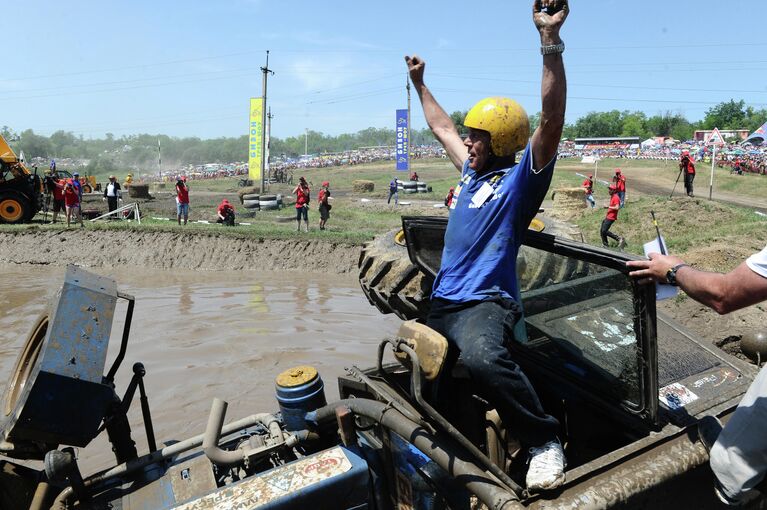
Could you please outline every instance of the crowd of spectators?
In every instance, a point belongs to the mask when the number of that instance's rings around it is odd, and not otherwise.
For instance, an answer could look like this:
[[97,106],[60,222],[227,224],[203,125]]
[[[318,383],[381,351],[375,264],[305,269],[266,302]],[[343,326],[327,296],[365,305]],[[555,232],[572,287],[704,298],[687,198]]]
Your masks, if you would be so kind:
[[[711,165],[712,149],[701,142],[694,142],[690,141],[671,145],[657,145],[641,146],[637,144],[630,145],[617,143],[596,145],[576,145],[570,141],[560,143],[559,158],[577,158],[590,157],[641,160],[678,160],[683,150],[689,151],[694,160]],[[730,168],[733,172],[740,168],[740,173],[746,172],[763,174],[767,173],[767,145],[755,146],[729,143],[717,148],[716,155],[716,166],[723,168]]]

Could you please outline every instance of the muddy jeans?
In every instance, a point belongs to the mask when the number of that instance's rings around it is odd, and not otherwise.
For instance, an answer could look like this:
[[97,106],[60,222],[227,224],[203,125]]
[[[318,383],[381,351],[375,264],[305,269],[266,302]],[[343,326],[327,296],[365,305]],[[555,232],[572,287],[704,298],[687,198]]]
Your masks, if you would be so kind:
[[749,388],[729,421],[720,434],[710,452],[710,465],[725,494],[731,498],[737,499],[749,490],[754,488],[764,478],[767,471],[767,435],[764,431],[767,424],[767,367],[764,367],[759,373]]
[[521,316],[521,310],[513,300],[505,299],[458,304],[439,299],[433,299],[427,325],[444,335],[448,340],[451,350],[441,377],[449,376],[459,354],[473,381],[488,400],[496,409],[503,421],[525,446],[538,446],[556,438],[560,424],[555,418],[545,413],[539,399],[527,377],[513,360],[507,345],[513,341],[513,328]]

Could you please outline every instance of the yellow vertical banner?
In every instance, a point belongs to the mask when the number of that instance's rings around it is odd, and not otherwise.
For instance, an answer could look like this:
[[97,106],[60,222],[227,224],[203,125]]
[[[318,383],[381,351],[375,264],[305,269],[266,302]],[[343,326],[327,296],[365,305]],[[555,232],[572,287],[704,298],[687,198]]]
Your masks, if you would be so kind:
[[261,179],[262,143],[262,133],[263,127],[262,123],[263,111],[263,98],[250,98],[250,105],[249,130],[249,143],[248,148],[249,157],[248,161],[249,175],[249,179],[256,181]]

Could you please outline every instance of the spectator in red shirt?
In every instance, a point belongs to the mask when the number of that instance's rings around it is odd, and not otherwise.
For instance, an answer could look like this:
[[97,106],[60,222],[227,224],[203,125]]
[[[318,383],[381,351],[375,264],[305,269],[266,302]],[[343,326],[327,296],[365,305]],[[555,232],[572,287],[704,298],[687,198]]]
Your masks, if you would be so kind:
[[228,226],[235,226],[235,210],[233,206],[229,203],[227,199],[223,199],[221,203],[218,207],[217,214],[217,223],[221,223]]
[[616,185],[609,185],[610,200],[609,205],[605,206],[607,210],[606,216],[602,223],[600,231],[603,247],[609,248],[608,237],[618,241],[618,248],[621,249],[625,247],[626,243],[624,238],[609,231],[613,223],[617,220],[618,212],[621,207]]
[[69,228],[73,213],[75,216],[75,221],[79,221],[82,228],[84,226],[80,210],[80,205],[79,194],[71,182],[67,182],[64,188],[64,199],[66,212],[67,226]]
[[296,210],[297,230],[299,233],[301,230],[301,218],[303,217],[305,224],[306,232],[309,232],[308,213],[308,209],[310,198],[310,189],[303,175],[299,180],[299,183],[293,191],[296,196],[296,201],[295,206]]
[[320,230],[325,230],[325,225],[330,215],[331,204],[329,202],[330,196],[329,181],[324,181],[318,195],[320,222],[319,226]]
[[177,200],[177,220],[179,225],[181,225],[181,219],[183,215],[183,224],[187,225],[189,206],[189,189],[186,183],[186,176],[180,176],[177,180],[175,188],[177,193],[176,202]]
[[55,176],[51,178],[52,185],[51,190],[53,198],[53,214],[51,224],[55,223],[59,212],[66,212],[66,207],[64,193],[65,183],[61,181],[62,180]]
[[693,190],[693,182],[695,175],[695,167],[693,162],[688,152],[686,150],[682,155],[680,163],[680,171],[684,171],[684,183],[686,191],[688,196],[694,197]]
[[446,197],[444,202],[445,206],[450,207],[453,201],[455,189],[454,187],[450,187],[449,191]]
[[419,178],[417,172],[413,171],[413,172],[410,177],[410,180],[413,181],[418,181]]
[[586,201],[590,203],[592,209],[595,208],[595,200],[593,196],[593,175],[589,174],[587,178],[583,181],[582,186],[584,188]]
[[620,168],[616,168],[614,178],[613,176],[613,181],[616,188],[616,192],[620,202],[620,208],[624,207],[625,203],[626,179],[622,172]]

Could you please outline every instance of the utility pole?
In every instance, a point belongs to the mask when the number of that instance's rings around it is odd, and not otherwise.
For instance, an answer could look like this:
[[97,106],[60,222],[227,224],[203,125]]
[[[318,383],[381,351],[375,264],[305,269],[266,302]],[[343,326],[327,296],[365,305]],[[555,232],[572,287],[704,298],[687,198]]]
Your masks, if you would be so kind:
[[[271,109],[269,108],[267,116],[268,122],[267,120],[266,133],[267,138],[266,143],[266,162],[265,164],[267,172],[271,173],[270,172],[270,167],[269,163],[270,153],[271,128],[271,119],[275,116],[271,113]],[[266,182],[271,185],[271,178]]]
[[308,128],[305,128],[305,152],[304,154],[305,158],[308,157]]
[[269,72],[274,76],[274,72],[268,68],[269,54],[269,49],[266,52],[266,65],[260,68],[263,74],[262,85],[262,95],[263,99],[262,110],[262,119],[261,160],[261,176],[260,193],[264,193],[265,189],[265,175],[266,131],[265,129],[266,123],[267,86],[267,79]]
[[159,137],[158,139],[158,169],[160,182],[162,182],[162,168],[161,149],[161,143]]
[[407,136],[406,151],[408,168],[407,169],[408,175],[412,174],[411,173],[411,167],[410,154],[412,125],[411,124],[411,99],[410,88],[409,73],[406,73],[407,106],[407,127],[408,131]]

